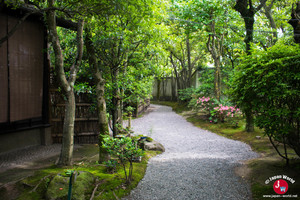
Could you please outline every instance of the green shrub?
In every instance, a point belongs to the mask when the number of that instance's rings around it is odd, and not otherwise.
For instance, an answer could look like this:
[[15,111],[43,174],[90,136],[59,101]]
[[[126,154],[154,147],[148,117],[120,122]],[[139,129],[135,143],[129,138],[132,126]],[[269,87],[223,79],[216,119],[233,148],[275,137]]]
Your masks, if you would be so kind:
[[300,158],[300,49],[299,44],[287,45],[282,42],[278,43],[266,51],[260,50],[253,50],[252,55],[243,57],[243,62],[237,69],[233,80],[231,94],[234,101],[243,109],[252,109],[256,116],[255,122],[257,126],[264,129],[265,133],[269,138],[272,144],[279,154],[288,161],[288,157],[286,149],[284,153],[281,153],[274,142],[275,141],[291,147]]
[[[124,168],[124,172],[127,184],[130,184],[132,180],[133,165],[133,161],[138,157],[142,156],[144,153],[142,149],[138,148],[137,142],[138,141],[130,137],[113,138],[107,135],[103,135],[104,141],[102,146],[107,149],[108,153],[112,156],[113,156],[117,157],[120,163],[123,167]],[[129,162],[128,174],[127,175],[126,166],[126,162]]]
[[191,87],[192,88],[180,89],[178,90],[178,94],[179,96],[178,97],[181,101],[185,102],[189,102],[192,98],[192,96],[195,92],[195,88]]

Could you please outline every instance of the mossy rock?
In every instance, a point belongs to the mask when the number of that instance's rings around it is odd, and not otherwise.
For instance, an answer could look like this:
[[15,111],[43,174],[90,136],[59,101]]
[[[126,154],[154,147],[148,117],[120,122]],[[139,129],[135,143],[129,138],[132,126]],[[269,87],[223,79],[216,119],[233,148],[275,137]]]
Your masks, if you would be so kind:
[[[91,194],[94,187],[93,186],[95,179],[94,175],[88,172],[76,172],[78,173],[75,181],[73,181],[72,192],[72,200],[82,200],[86,199],[86,196]],[[58,173],[51,181],[49,185],[47,190],[46,197],[49,200],[63,200],[67,199],[68,195],[69,185],[69,177],[65,177],[59,174]]]
[[152,142],[154,140],[150,137],[147,137],[146,140],[148,142]]

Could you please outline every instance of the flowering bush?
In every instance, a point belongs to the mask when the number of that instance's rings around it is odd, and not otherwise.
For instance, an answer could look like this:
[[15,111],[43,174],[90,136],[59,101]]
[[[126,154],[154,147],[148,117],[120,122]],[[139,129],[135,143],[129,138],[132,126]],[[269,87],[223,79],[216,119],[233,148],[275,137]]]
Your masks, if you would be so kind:
[[217,101],[213,98],[202,96],[204,97],[200,97],[197,101],[197,108],[201,109],[203,111],[207,112],[207,114],[210,114],[210,111],[214,108],[217,103]]
[[[235,106],[230,106],[221,104],[215,99],[210,97],[206,97],[204,96],[197,99],[197,108],[207,113],[209,117],[209,119],[211,123],[213,122],[215,123],[220,122],[224,122],[226,118],[230,118],[232,120],[238,115],[240,114],[240,109]],[[235,122],[235,126],[237,125]]]
[[234,118],[236,114],[238,114],[240,110],[239,108],[236,108],[236,106],[225,106],[221,104],[216,107],[214,107],[214,111],[210,111],[212,112],[210,113],[215,115],[213,116],[211,116],[210,120],[214,120],[213,119],[214,116],[218,121],[224,122],[225,120],[225,118]]

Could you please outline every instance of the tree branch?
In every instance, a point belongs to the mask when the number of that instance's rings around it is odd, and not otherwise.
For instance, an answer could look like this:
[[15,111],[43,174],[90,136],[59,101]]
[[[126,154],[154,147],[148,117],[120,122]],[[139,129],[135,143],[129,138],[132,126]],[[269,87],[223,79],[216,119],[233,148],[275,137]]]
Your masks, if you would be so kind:
[[261,9],[266,3],[267,0],[263,0],[259,1],[261,2],[259,6],[256,8],[255,7],[254,13],[255,13]]
[[[56,26],[56,15],[54,10],[49,10],[47,13],[47,21],[49,33],[49,37],[53,47],[53,49],[55,53],[55,68],[57,75],[59,83],[60,81],[60,86],[61,86],[64,92],[66,92],[71,89],[70,88],[67,80],[65,75],[64,66],[63,54],[61,48],[57,31]],[[48,1],[49,7],[52,7],[54,4],[54,0],[50,0]]]
[[66,11],[66,10],[55,7],[50,7],[43,9],[41,9],[37,10],[25,7],[21,7],[20,10],[24,10],[26,13],[15,25],[7,34],[7,35],[1,38],[0,41],[0,47],[1,47],[3,43],[9,39],[17,30],[24,21],[30,16],[36,14],[38,14],[42,16],[44,12],[53,11],[60,11],[65,12],[70,17],[69,12]]
[[84,22],[83,20],[79,20],[77,30],[77,54],[75,62],[72,66],[70,70],[70,77],[68,82],[72,85],[74,85],[75,79],[76,81],[76,76],[77,72],[82,60],[83,52],[83,33]]

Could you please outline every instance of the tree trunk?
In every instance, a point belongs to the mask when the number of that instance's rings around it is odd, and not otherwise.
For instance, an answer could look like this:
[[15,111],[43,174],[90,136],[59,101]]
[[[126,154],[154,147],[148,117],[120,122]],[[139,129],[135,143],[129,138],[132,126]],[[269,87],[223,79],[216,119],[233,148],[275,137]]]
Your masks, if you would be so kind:
[[161,82],[161,78],[157,78],[157,101],[160,101],[160,90]]
[[105,87],[104,80],[99,80],[97,84],[96,90],[97,96],[98,117],[99,131],[100,132],[99,137],[99,163],[101,163],[105,161],[108,161],[110,158],[109,154],[106,149],[102,147],[103,139],[103,135],[109,135],[108,123],[106,113],[106,104],[104,96],[104,89]]
[[209,35],[207,43],[207,48],[211,55],[214,61],[215,70],[214,81],[214,90],[215,96],[218,101],[220,101],[221,95],[221,60],[220,60],[223,53],[223,34],[219,39],[216,35],[215,27],[215,23],[213,20],[210,25],[211,31],[211,35]]
[[124,94],[124,89],[122,88],[119,89],[120,93],[119,92],[120,96],[120,105],[118,109],[119,123],[120,124],[123,126],[123,112],[124,104],[123,100]]
[[187,33],[186,44],[187,48],[187,52],[188,66],[188,70],[187,81],[186,79],[187,83],[186,88],[187,88],[191,87],[191,83],[192,71],[191,56],[190,43],[189,37],[189,33]]
[[215,95],[217,100],[220,101],[221,95],[221,73],[220,60],[221,59],[218,58],[214,59],[215,71],[214,85],[215,91]]
[[170,60],[172,64],[174,70],[177,86],[177,97],[179,96],[178,92],[181,88],[182,90],[180,77],[177,70],[177,66],[173,59],[173,55],[171,51],[170,58]]
[[114,138],[119,132],[118,128],[119,124],[119,119],[120,99],[120,90],[118,85],[119,77],[119,71],[118,67],[114,67],[112,70],[112,77],[113,93],[112,102],[113,106],[112,111],[112,115],[113,133]]
[[[77,54],[75,62],[70,69],[70,76],[68,80],[67,80],[64,69],[64,60],[62,50],[60,44],[59,39],[56,28],[56,16],[55,11],[50,9],[47,13],[47,20],[49,33],[49,37],[53,46],[55,57],[55,67],[56,73],[58,80],[60,86],[67,99],[66,101],[64,122],[63,129],[63,134],[62,147],[60,157],[58,164],[62,166],[67,166],[72,164],[73,148],[74,127],[75,113],[75,105],[74,86],[76,79],[76,75],[79,67],[81,63],[83,52],[83,29],[84,23],[81,19],[78,23],[77,32]],[[48,7],[54,7],[54,0],[48,0]]]
[[172,96],[172,101],[175,101],[176,99],[176,81],[173,76],[172,74],[171,78],[171,82]]
[[[274,19],[272,13],[272,9],[274,2],[274,0],[272,0],[271,4],[268,6],[265,4],[263,7],[265,12],[264,12],[269,21],[271,27],[274,32],[273,33],[274,40],[271,41],[271,43],[273,46],[276,42],[278,37],[277,32],[277,27]],[[261,2],[263,1],[261,0],[260,0]]]
[[73,89],[67,93],[66,96],[67,99],[65,107],[65,114],[63,128],[62,143],[62,147],[58,165],[63,166],[67,166],[72,165],[72,161],[74,142],[74,131],[75,111],[75,98]]
[[102,74],[99,68],[95,49],[91,39],[91,35],[89,29],[86,29],[86,46],[88,53],[89,51],[88,57],[89,55],[89,64],[92,68],[94,72],[94,76],[96,84],[97,107],[98,114],[98,118],[99,138],[99,163],[101,163],[110,159],[110,157],[108,153],[105,148],[102,147],[103,137],[103,135],[109,135],[108,122],[106,114],[107,114],[106,107],[106,103],[104,95],[105,89],[105,81],[102,77]]
[[[265,4],[267,0],[260,0],[260,5],[255,8],[254,7],[252,3],[252,0],[236,0],[236,4],[233,8],[240,13],[244,20],[246,31],[246,35],[244,40],[246,47],[246,52],[249,56],[251,53],[251,44],[253,41],[253,32],[254,28],[253,28],[255,20],[254,17],[256,12],[260,10]],[[254,130],[254,119],[253,114],[250,110],[245,112],[246,118],[246,131],[249,132],[253,132]]]
[[292,13],[291,15],[292,19],[290,19],[288,23],[292,25],[294,30],[294,39],[296,43],[300,43],[300,18],[299,20],[300,12],[300,2],[299,0],[296,4],[296,8],[295,10],[293,5]]
[[244,19],[246,30],[246,35],[244,41],[246,45],[246,52],[249,56],[251,54],[250,50],[251,48],[251,44],[253,41],[253,33],[254,27],[253,29],[254,23],[254,14],[250,14],[252,15],[249,15],[249,17],[245,17]]
[[254,132],[254,117],[251,109],[244,111],[245,112],[246,120],[246,125],[245,130],[248,132]]

